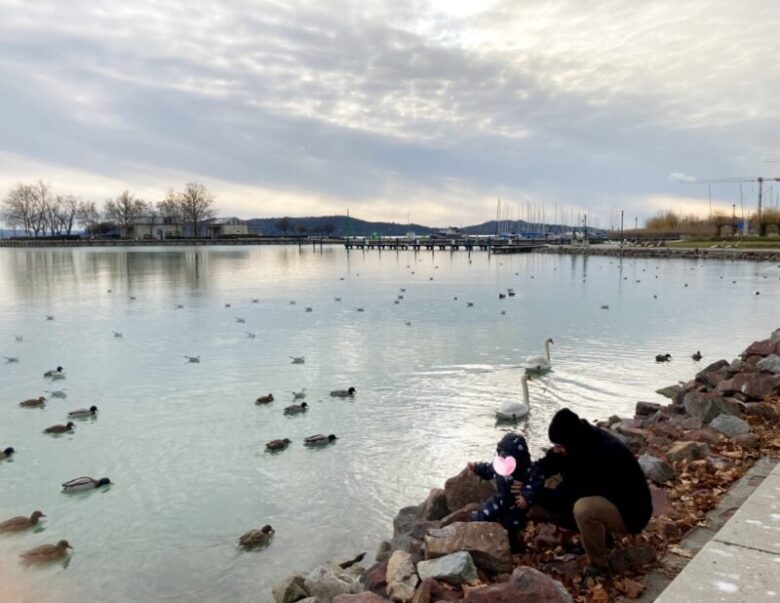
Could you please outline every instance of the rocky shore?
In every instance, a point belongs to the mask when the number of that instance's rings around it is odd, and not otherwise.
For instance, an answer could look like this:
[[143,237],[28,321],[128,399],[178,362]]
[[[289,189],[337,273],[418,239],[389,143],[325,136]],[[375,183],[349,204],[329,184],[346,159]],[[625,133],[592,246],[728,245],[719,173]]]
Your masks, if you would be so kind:
[[720,360],[703,368],[692,380],[657,390],[669,403],[637,401],[633,418],[612,417],[596,424],[617,436],[634,452],[650,483],[654,507],[651,521],[642,533],[617,539],[609,557],[614,576],[603,583],[584,578],[585,557],[572,552],[578,540],[577,534],[543,523],[529,523],[522,535],[524,553],[512,555],[507,532],[497,523],[468,522],[471,510],[493,493],[493,482],[482,481],[466,469],[446,481],[443,488],[432,490],[423,503],[401,509],[393,521],[393,539],[381,544],[373,564],[361,564],[362,556],[346,562],[325,564],[308,573],[290,575],[272,589],[276,603],[354,603],[459,601],[464,603],[565,602],[582,601],[603,602],[638,598],[645,588],[645,577],[670,551],[680,555],[679,542],[688,531],[700,524],[733,484],[762,456],[780,456],[780,328],[766,340],[754,342],[734,361]]
[[633,258],[667,258],[736,260],[780,262],[780,249],[750,249],[717,247],[683,248],[628,246],[620,247],[612,245],[592,245],[588,246],[572,245],[562,245],[560,246],[548,246],[534,250],[539,253],[593,255]]

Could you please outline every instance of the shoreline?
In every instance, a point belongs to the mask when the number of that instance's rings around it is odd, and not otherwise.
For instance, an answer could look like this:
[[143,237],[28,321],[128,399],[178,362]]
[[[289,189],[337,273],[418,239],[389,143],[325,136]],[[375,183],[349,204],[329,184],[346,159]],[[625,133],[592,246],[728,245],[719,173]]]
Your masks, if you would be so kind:
[[780,329],[776,329],[768,339],[751,343],[734,361],[721,360],[702,367],[690,381],[659,389],[657,393],[669,399],[666,404],[638,401],[632,418],[613,417],[593,423],[621,440],[637,457],[647,477],[653,500],[653,516],[643,532],[618,537],[609,558],[615,575],[605,582],[583,581],[584,556],[565,552],[577,535],[544,523],[529,523],[521,535],[525,551],[512,555],[506,531],[497,523],[469,522],[470,512],[492,493],[492,482],[483,482],[466,469],[431,491],[423,503],[402,508],[393,520],[393,539],[381,543],[375,559],[366,567],[360,565],[363,556],[342,563],[328,562],[307,573],[293,573],[271,589],[276,603],[356,603],[461,601],[465,603],[486,603],[493,600],[519,601],[531,596],[558,602],[634,599],[653,600],[669,583],[658,585],[658,572],[681,571],[696,553],[683,547],[697,537],[708,520],[747,480],[752,485],[752,469],[780,456]]
[[602,245],[585,246],[564,245],[560,246],[548,246],[534,250],[538,253],[549,254],[565,254],[591,256],[603,256],[627,258],[685,259],[694,259],[737,260],[761,262],[780,262],[780,249],[741,248],[692,248],[649,247],[627,246],[621,247]]

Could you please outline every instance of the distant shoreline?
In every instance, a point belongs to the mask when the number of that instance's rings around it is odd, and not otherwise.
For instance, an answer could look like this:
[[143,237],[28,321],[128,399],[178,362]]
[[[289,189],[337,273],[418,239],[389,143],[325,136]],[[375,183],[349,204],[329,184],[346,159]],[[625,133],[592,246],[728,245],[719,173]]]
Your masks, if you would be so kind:
[[285,237],[266,237],[264,238],[252,238],[242,239],[238,238],[224,239],[176,239],[154,240],[106,239],[44,240],[27,239],[23,240],[7,239],[0,239],[0,247],[14,248],[79,247],[160,247],[201,246],[226,245],[321,245],[344,244],[345,240],[333,239],[308,239]]
[[644,247],[632,246],[625,246],[621,248],[617,246],[603,245],[585,246],[561,245],[559,246],[548,246],[534,250],[535,252],[549,254],[593,255],[628,258],[683,259],[702,259],[759,261],[776,262],[780,261],[780,249],[720,248],[703,247],[699,248]]

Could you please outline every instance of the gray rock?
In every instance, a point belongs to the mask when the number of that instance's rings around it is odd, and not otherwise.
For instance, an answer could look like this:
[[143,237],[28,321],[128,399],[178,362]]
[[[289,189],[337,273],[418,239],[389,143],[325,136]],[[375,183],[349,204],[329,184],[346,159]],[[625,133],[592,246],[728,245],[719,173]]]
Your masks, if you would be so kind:
[[646,453],[638,458],[639,464],[648,479],[656,483],[661,484],[665,483],[674,478],[675,473],[671,466],[663,460]]
[[388,562],[386,578],[387,586],[387,593],[393,601],[404,602],[411,601],[414,595],[415,590],[419,580],[410,554],[403,551],[394,551]]
[[672,399],[676,393],[682,391],[682,386],[678,384],[667,386],[656,390],[656,393],[667,398]]
[[310,596],[310,594],[305,587],[305,577],[300,574],[292,574],[287,576],[283,581],[272,587],[272,594],[276,603],[294,603]]
[[495,486],[493,480],[482,480],[472,471],[465,467],[459,474],[446,480],[444,489],[449,512],[455,511],[470,503],[481,503],[491,497],[495,492]]
[[719,415],[710,423],[710,427],[724,434],[729,437],[733,437],[745,434],[750,432],[750,427],[747,422],[737,417],[728,415]]
[[737,411],[722,396],[718,396],[713,394],[697,392],[690,392],[683,398],[683,404],[686,411],[690,416],[699,419],[704,423],[708,423],[721,414],[735,414]]
[[393,535],[397,536],[410,530],[414,524],[418,523],[422,519],[425,503],[413,506],[408,506],[401,509],[399,511],[393,520]]
[[656,403],[640,401],[636,403],[635,411],[635,415],[643,417],[653,415],[660,410],[660,404]]
[[417,565],[417,571],[421,580],[428,578],[432,578],[455,585],[468,584],[478,580],[478,576],[477,569],[470,554],[464,550],[441,557],[426,561],[420,561]]
[[439,520],[447,516],[450,512],[447,505],[447,501],[445,491],[442,489],[432,489],[424,505],[423,515],[423,519],[428,520]]
[[519,566],[514,569],[508,581],[470,590],[466,593],[465,603],[471,603],[543,603],[572,603],[572,597],[560,582],[533,568],[525,566]]
[[362,588],[358,578],[363,569],[357,564],[346,570],[334,564],[326,564],[312,570],[306,577],[304,585],[310,596],[315,596],[320,599],[322,603],[331,603],[332,599],[338,595],[361,592]]
[[757,364],[757,367],[762,371],[780,374],[780,355],[772,354],[760,360]]
[[425,537],[425,552],[428,559],[447,555],[459,551],[468,551],[479,568],[492,573],[501,573],[510,571],[512,567],[512,559],[508,535],[506,530],[498,523],[490,522],[461,522],[452,524],[440,529],[430,531]]

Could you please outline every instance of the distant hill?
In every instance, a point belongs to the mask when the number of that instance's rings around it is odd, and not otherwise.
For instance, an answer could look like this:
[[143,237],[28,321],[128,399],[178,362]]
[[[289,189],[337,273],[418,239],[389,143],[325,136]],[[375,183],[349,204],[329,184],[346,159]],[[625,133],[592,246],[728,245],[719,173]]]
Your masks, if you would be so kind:
[[[270,236],[299,234],[303,235],[356,236],[369,236],[376,234],[383,236],[402,236],[410,232],[420,235],[428,235],[438,232],[442,228],[425,226],[418,224],[401,224],[390,222],[372,222],[340,215],[333,216],[309,217],[256,218],[247,220],[249,233]],[[521,233],[541,230],[538,224],[531,225],[521,220],[511,222],[507,221],[501,222],[500,233]],[[492,220],[484,223],[465,227],[461,229],[464,234],[477,235],[495,235],[498,231],[496,221]],[[563,225],[545,225],[545,232],[555,233],[571,231],[571,227]],[[588,231],[592,233],[603,233],[603,231],[589,227]]]

